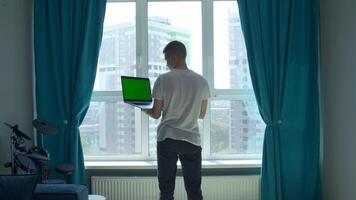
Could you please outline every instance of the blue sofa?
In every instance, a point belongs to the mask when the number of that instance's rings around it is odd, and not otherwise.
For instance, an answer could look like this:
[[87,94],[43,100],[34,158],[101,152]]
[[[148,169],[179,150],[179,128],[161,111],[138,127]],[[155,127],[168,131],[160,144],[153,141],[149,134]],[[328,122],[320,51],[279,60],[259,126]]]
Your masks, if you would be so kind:
[[0,200],[88,200],[88,189],[85,185],[69,184],[37,184],[39,180],[39,176],[35,174],[30,174],[28,175],[0,175]]
[[0,175],[0,199],[3,200],[31,200],[31,196],[38,181],[38,175],[31,174],[29,175]]
[[32,196],[32,200],[88,200],[88,189],[87,187],[83,185],[69,184],[37,184],[37,185],[34,192]]

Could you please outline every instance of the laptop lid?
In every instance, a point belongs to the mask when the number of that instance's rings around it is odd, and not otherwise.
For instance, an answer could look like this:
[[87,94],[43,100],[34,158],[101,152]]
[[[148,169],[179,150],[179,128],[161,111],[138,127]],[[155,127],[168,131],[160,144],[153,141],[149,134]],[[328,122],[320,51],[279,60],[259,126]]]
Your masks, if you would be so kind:
[[152,102],[151,91],[150,82],[148,78],[135,77],[125,76],[121,76],[121,82],[124,102],[148,102],[146,103]]

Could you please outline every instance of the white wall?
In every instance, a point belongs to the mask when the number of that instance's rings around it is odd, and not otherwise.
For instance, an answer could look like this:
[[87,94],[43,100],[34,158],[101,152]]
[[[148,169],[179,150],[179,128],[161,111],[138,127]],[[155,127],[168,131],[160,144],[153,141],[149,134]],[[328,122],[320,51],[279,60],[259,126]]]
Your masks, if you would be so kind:
[[32,137],[33,131],[31,125],[33,117],[32,72],[32,62],[31,32],[32,0],[0,0],[0,174],[10,172],[3,167],[3,163],[9,159],[9,142],[10,130],[2,124],[6,121],[13,124],[18,124],[22,130]]
[[324,200],[356,200],[356,191],[355,187],[356,183],[356,1],[352,0],[321,0],[321,84],[322,110],[324,137],[323,185]]

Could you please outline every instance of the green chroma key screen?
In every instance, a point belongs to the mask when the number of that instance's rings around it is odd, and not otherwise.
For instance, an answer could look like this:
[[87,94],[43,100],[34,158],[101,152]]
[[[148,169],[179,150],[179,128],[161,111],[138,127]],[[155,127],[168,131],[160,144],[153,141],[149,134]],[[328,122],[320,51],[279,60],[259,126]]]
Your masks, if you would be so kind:
[[130,77],[122,76],[121,79],[122,83],[123,97],[125,101],[151,101],[151,92],[149,79],[145,78],[134,77]]

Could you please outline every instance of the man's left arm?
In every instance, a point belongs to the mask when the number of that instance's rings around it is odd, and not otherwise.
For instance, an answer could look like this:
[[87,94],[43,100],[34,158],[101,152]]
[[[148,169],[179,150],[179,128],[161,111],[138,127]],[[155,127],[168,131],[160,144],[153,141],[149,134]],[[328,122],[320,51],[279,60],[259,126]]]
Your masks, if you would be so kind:
[[142,109],[146,114],[155,119],[159,119],[160,118],[163,106],[163,100],[154,99],[154,104],[152,109]]

